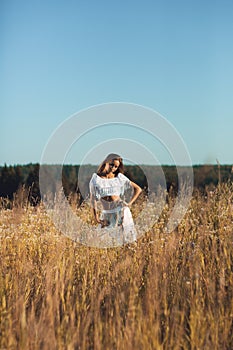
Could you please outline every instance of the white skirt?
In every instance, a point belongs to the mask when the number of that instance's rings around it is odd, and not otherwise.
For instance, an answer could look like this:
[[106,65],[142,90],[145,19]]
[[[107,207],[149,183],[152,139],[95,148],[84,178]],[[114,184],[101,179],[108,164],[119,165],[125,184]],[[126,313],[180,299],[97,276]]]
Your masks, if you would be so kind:
[[132,242],[136,240],[137,236],[131,212],[129,207],[122,205],[120,202],[118,207],[108,210],[102,210],[100,218],[103,222],[103,223],[99,225],[99,229],[100,228],[108,230],[112,237],[117,240],[122,239],[122,243]]

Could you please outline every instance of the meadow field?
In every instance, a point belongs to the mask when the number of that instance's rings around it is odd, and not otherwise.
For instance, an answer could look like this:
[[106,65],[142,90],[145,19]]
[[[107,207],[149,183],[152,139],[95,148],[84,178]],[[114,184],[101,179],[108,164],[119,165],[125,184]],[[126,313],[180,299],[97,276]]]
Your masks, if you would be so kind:
[[[81,350],[130,350],[171,349],[210,350],[233,349],[233,185],[229,182],[207,190],[204,194],[195,189],[188,211],[174,232],[167,234],[165,228],[173,203],[172,196],[168,197],[168,201],[160,217],[151,230],[135,243],[120,247],[103,249],[87,247],[77,243],[58,232],[41,204],[36,207],[30,206],[23,196],[16,195],[12,209],[7,209],[6,199],[1,199],[0,222],[1,256],[0,293],[0,349],[40,350],[38,349]],[[83,206],[83,216],[91,222],[91,212]],[[131,208],[135,216],[140,209],[140,200]]]

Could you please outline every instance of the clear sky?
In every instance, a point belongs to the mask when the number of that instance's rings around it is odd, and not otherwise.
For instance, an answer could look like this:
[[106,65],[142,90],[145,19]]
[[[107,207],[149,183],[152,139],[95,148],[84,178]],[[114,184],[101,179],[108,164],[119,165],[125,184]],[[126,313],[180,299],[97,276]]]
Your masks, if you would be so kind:
[[[223,164],[233,164],[233,19],[233,0],[183,0],[125,1],[33,0],[0,0],[0,113],[1,128],[0,147],[0,164],[26,164],[30,162],[39,162],[44,147],[51,134],[59,124],[78,111],[96,104],[117,101],[136,103],[156,110],[171,122],[182,136],[187,146],[193,164],[216,163],[216,158]],[[167,159],[161,157],[160,161],[166,163]],[[144,159],[137,159],[141,164]]]

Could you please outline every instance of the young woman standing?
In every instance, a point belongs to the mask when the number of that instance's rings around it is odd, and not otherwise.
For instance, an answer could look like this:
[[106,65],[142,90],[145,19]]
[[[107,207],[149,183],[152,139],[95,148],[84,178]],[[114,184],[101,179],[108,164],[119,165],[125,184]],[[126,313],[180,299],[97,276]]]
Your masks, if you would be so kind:
[[[90,198],[95,222],[99,224],[99,227],[110,229],[114,232],[116,237],[122,233],[126,242],[128,239],[135,240],[136,238],[136,232],[131,212],[129,208],[135,201],[143,190],[135,183],[129,180],[124,174],[124,170],[122,158],[119,155],[111,153],[104,160],[100,165],[96,173],[93,174],[89,184],[90,190]],[[124,197],[126,191],[131,188],[133,191],[133,195],[128,203],[125,202]],[[97,208],[97,202],[100,201],[101,205],[100,214]]]

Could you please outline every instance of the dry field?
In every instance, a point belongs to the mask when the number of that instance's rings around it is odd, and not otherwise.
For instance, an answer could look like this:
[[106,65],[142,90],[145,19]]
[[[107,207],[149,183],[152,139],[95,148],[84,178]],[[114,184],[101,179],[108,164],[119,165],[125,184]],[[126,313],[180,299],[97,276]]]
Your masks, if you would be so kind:
[[[53,349],[69,350],[78,349],[128,350],[171,349],[195,349],[206,350],[233,349],[233,186],[229,183],[208,191],[206,196],[196,192],[185,216],[174,233],[167,234],[164,230],[173,201],[171,197],[159,220],[150,231],[134,244],[116,248],[101,249],[82,246],[59,233],[45,213],[42,205],[36,209],[16,198],[13,208],[9,210],[4,209],[6,203],[2,200],[0,215],[1,261],[0,290],[0,349],[24,350]],[[83,207],[83,213],[90,221],[89,212]],[[133,208],[134,213],[141,208],[138,202]]]

